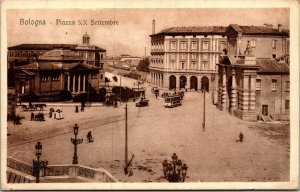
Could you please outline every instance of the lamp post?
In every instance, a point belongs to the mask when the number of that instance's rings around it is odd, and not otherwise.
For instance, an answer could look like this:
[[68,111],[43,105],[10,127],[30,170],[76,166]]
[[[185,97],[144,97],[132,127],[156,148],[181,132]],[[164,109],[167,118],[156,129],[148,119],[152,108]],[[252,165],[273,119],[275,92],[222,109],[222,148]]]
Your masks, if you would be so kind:
[[168,160],[164,160],[163,164],[162,162],[163,167],[164,177],[170,182],[184,182],[185,180],[186,175],[188,167],[187,166],[187,165],[182,163],[182,162],[174,152],[172,156],[172,161],[168,162]]
[[78,164],[77,148],[77,145],[81,144],[83,141],[82,137],[81,139],[77,139],[78,131],[79,128],[76,123],[74,127],[74,132],[75,138],[71,138],[71,142],[73,143],[74,147],[74,153],[73,160],[72,164]]
[[46,176],[46,168],[48,164],[48,161],[40,161],[40,157],[42,152],[42,146],[41,142],[37,142],[37,145],[36,143],[35,148],[37,160],[33,160],[33,174],[36,178],[36,183],[39,183],[40,181],[40,169],[43,168],[44,170],[44,171],[43,175]]

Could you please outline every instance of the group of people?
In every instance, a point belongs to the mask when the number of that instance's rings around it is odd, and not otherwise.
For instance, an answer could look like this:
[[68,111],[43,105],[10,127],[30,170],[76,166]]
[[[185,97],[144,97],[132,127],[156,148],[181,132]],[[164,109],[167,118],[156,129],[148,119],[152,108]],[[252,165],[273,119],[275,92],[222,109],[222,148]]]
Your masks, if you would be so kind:
[[[85,103],[83,100],[81,103],[81,107],[80,111],[83,112],[84,112],[85,107]],[[77,104],[75,107],[75,113],[78,113],[79,111],[79,107]]]
[[52,108],[50,108],[49,114],[49,118],[57,119],[58,120],[63,119],[63,115],[62,110],[59,109],[55,110]]
[[31,116],[30,122],[31,121],[45,121],[44,114],[39,112],[38,114],[34,114],[32,111]]

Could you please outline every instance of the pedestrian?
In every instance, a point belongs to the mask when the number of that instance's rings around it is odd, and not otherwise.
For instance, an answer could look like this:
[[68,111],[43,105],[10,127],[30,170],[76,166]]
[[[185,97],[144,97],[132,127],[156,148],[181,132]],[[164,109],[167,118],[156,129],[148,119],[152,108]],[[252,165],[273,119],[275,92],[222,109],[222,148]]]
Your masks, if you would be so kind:
[[92,134],[90,130],[87,135],[87,138],[88,142],[93,142],[92,139]]
[[30,121],[34,121],[34,116],[35,116],[33,112],[31,113],[31,117]]
[[242,132],[240,132],[239,136],[239,140],[236,140],[236,142],[243,142],[244,136]]
[[75,109],[75,113],[79,113],[78,106],[76,104]]

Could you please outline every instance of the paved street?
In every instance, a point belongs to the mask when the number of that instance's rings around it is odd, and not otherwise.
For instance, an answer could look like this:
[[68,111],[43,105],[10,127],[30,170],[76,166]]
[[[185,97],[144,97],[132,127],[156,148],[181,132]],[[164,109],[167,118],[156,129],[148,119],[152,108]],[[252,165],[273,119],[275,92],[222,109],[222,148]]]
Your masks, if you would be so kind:
[[[37,141],[41,141],[43,145],[42,160],[47,159],[51,165],[72,163],[73,149],[70,139],[73,135],[73,127],[76,122],[79,127],[79,137],[84,138],[84,142],[78,148],[79,164],[92,167],[102,167],[106,169],[120,181],[135,182],[167,182],[163,179],[162,162],[165,158],[170,160],[173,153],[177,153],[178,157],[188,165],[187,182],[200,181],[289,181],[289,124],[275,123],[264,123],[244,122],[224,112],[217,110],[215,106],[210,103],[211,99],[207,93],[206,118],[206,132],[202,131],[203,93],[190,92],[186,93],[182,106],[175,108],[164,108],[164,102],[162,98],[156,99],[150,92],[150,87],[147,87],[146,97],[150,100],[150,107],[137,108],[133,102],[128,103],[129,159],[134,153],[133,166],[133,175],[129,177],[124,175],[122,167],[124,163],[125,124],[125,103],[117,108],[101,106],[86,108],[84,112],[75,113],[74,105],[60,107],[65,115],[63,120],[48,119],[49,105],[44,112],[46,118],[45,122],[30,121],[30,112],[24,112],[18,107],[17,112],[26,118],[18,127],[9,122],[8,131],[8,155],[21,160],[31,163],[35,155],[34,147]],[[85,143],[88,130],[92,132],[95,141],[91,143]],[[244,132],[244,143],[235,142],[240,132]]]

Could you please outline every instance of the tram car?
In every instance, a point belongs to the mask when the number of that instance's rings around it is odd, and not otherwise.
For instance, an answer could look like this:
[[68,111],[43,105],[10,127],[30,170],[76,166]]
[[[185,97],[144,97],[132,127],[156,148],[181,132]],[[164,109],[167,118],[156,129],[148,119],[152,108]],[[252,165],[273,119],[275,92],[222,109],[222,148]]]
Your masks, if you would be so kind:
[[164,106],[167,108],[171,108],[179,106],[181,106],[181,96],[179,95],[171,95],[173,96],[169,96],[165,97],[165,101]]

